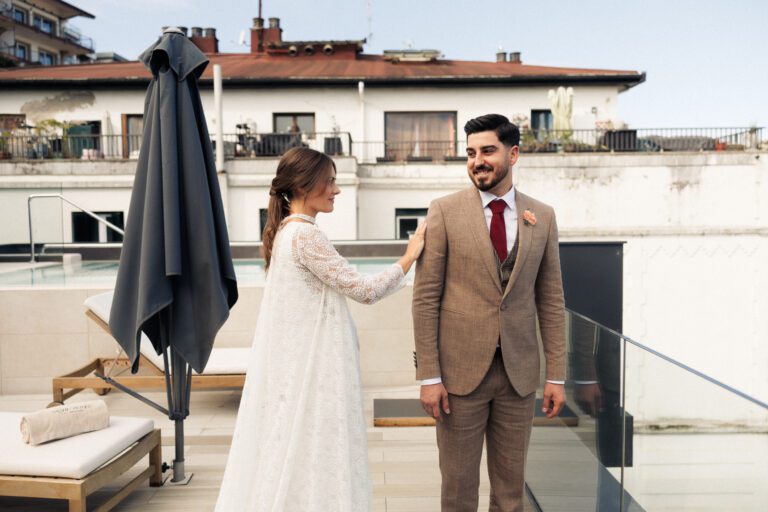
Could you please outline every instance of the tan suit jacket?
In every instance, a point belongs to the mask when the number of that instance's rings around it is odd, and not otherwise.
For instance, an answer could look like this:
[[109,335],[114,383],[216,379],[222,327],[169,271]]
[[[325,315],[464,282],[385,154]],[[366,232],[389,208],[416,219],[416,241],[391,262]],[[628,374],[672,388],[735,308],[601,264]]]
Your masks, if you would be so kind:
[[[540,380],[540,361],[536,322],[538,316],[546,367],[546,379],[565,380],[565,317],[556,220],[552,207],[516,191],[515,196],[518,219],[519,246],[515,264],[506,289],[502,290],[500,277],[479,192],[473,187],[433,201],[428,212],[425,248],[416,268],[413,303],[413,314],[417,364],[416,379],[441,377],[448,393],[467,396],[479,385],[492,363],[496,347],[500,342],[506,374],[515,390],[523,397],[536,390]],[[537,216],[535,225],[524,222],[522,213],[528,209]]]

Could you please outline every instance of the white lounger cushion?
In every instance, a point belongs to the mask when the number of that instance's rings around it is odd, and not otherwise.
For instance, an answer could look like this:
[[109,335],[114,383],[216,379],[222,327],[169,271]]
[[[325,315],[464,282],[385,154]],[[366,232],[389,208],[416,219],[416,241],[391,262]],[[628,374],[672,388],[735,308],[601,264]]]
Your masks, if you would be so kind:
[[[214,348],[211,353],[210,358],[202,374],[209,375],[232,374],[245,374],[251,348]],[[84,305],[104,322],[108,324],[113,295],[113,290],[86,298]],[[152,344],[145,334],[141,333],[140,353],[162,370],[164,369],[163,357],[155,352]]]
[[55,477],[81,479],[114,458],[154,429],[153,420],[142,418],[111,416],[108,428],[34,446],[23,443],[19,429],[22,413],[8,412],[0,412],[0,475]]

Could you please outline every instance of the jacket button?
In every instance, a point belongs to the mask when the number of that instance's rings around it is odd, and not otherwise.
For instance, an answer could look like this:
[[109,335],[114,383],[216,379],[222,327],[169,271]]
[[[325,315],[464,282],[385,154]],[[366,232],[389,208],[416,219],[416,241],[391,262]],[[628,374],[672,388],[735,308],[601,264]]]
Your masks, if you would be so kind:
[[504,304],[502,304],[500,308],[501,311],[505,311],[507,308],[508,307]]

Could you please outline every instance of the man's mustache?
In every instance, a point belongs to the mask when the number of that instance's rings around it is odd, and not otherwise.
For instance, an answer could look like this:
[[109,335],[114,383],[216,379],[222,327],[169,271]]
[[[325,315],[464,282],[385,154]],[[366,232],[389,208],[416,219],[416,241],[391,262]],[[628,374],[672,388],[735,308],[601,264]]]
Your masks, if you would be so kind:
[[485,165],[482,165],[475,167],[474,171],[489,171],[493,169],[489,166]]

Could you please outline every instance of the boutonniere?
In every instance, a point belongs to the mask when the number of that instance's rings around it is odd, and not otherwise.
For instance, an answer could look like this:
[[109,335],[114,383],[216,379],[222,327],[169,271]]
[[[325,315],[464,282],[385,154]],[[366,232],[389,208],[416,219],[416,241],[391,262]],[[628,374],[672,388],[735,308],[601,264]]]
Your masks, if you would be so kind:
[[535,214],[531,211],[529,210],[525,210],[523,214],[523,220],[525,225],[535,226],[537,221],[536,218]]

